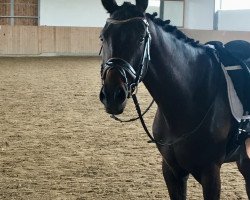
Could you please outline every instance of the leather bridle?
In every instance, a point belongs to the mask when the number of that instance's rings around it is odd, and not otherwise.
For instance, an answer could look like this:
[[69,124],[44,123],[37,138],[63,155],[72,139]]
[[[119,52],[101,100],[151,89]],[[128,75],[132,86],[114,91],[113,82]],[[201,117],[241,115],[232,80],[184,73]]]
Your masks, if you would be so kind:
[[[131,19],[123,20],[116,20],[109,18],[106,23],[117,24],[127,23],[135,20],[139,20],[143,21],[146,26],[146,34],[144,38],[144,49],[142,57],[139,66],[135,69],[139,69],[136,72],[129,62],[121,58],[114,57],[109,59],[104,63],[102,65],[101,74],[103,85],[109,71],[114,69],[118,70],[120,74],[123,78],[126,85],[127,86],[128,98],[132,96],[133,93],[137,91],[137,88],[139,84],[143,79],[145,76],[147,72],[150,59],[150,50],[151,36],[149,30],[149,25],[146,19],[142,17],[136,17]],[[101,49],[100,53],[103,50]],[[133,81],[128,81],[131,80]]]
[[[149,24],[145,18],[141,17],[137,17],[124,20],[116,20],[109,18],[106,23],[117,24],[127,23],[134,20],[139,20],[143,21],[146,26],[146,34],[144,38],[144,49],[143,54],[141,60],[136,72],[129,62],[121,58],[111,58],[105,63],[102,64],[101,72],[102,84],[104,85],[105,80],[107,75],[109,71],[114,69],[118,70],[120,74],[123,78],[126,85],[127,86],[128,98],[132,97],[134,103],[139,117],[128,120],[122,120],[113,115],[111,117],[116,120],[122,122],[131,122],[140,119],[142,125],[146,133],[150,139],[149,143],[154,142],[157,144],[161,144],[155,140],[148,130],[144,121],[143,117],[151,107],[155,101],[153,99],[152,101],[146,110],[142,113],[136,96],[137,88],[139,84],[144,78],[147,72],[150,59],[150,51],[151,39],[151,35],[149,31]],[[103,49],[103,45],[100,50],[100,55]],[[132,81],[129,82],[128,76]]]

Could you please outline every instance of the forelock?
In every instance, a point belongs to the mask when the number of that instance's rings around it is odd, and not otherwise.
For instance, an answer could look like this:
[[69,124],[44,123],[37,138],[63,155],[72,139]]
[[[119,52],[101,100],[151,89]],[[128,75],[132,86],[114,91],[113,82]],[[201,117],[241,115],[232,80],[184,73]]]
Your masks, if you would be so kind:
[[124,20],[129,19],[135,17],[144,17],[144,13],[141,11],[140,10],[137,6],[132,4],[129,2],[123,2],[125,3],[121,6],[120,6],[118,10],[114,12],[111,16],[112,19],[119,20]]

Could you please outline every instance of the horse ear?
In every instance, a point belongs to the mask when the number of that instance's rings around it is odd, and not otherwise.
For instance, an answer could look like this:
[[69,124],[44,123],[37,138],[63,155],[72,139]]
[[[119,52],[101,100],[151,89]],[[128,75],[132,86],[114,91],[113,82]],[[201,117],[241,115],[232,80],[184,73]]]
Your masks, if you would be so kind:
[[108,13],[112,14],[113,12],[117,10],[119,6],[117,4],[115,0],[102,0],[103,7],[108,11]]
[[136,6],[140,8],[143,12],[145,12],[148,6],[148,0],[136,0]]

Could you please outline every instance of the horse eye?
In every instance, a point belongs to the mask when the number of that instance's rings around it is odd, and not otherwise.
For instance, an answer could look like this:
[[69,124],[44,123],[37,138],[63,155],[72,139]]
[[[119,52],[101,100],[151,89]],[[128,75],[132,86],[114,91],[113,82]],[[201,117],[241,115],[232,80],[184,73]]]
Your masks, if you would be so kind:
[[139,41],[140,43],[144,42],[145,38],[146,37],[141,37]]
[[103,43],[104,40],[101,36],[99,37],[100,41],[102,41]]

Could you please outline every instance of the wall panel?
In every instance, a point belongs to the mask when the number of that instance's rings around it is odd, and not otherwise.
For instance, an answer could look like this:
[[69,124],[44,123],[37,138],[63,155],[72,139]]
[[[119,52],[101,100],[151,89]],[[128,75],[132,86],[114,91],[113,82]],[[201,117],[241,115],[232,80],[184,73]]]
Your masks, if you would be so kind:
[[11,29],[6,26],[0,26],[1,27],[0,30],[0,54],[3,55],[9,54],[8,48],[9,50],[10,48],[12,35],[11,32]]
[[221,41],[224,43],[228,42],[232,40],[239,40],[237,39],[244,40],[250,42],[250,32],[242,31],[223,31],[205,30],[199,30],[183,29],[183,32],[187,34],[190,37],[200,41],[202,43],[204,43],[208,41],[215,40]]
[[54,53],[57,51],[55,50],[56,44],[56,39],[55,41],[56,33],[56,28],[54,27],[48,27],[50,28],[44,27],[38,27],[39,31],[39,53],[49,54],[50,53]]
[[35,54],[39,54],[39,47],[38,49],[39,42],[38,44],[39,39],[38,30],[36,27],[30,26],[15,26],[20,29],[20,49],[17,53],[21,52],[21,54],[31,54],[29,55]]
[[[100,48],[99,34],[101,30],[100,28],[80,27],[62,27],[32,26],[0,26],[0,56],[13,55],[81,55],[85,56],[94,55],[94,56],[98,55]],[[221,31],[195,30],[183,29],[183,31],[190,37],[200,41],[203,43],[213,40],[217,40],[225,42],[238,39],[242,39],[250,42],[250,32]]]
[[56,30],[55,35],[55,51],[58,53],[63,53],[71,52],[71,44],[70,40],[71,34],[71,28],[63,27],[58,27],[54,30]]
[[90,28],[86,27],[82,28],[76,27],[65,27],[27,26],[0,26],[0,55],[97,55],[97,52],[99,52],[100,46],[99,38],[100,28]]

